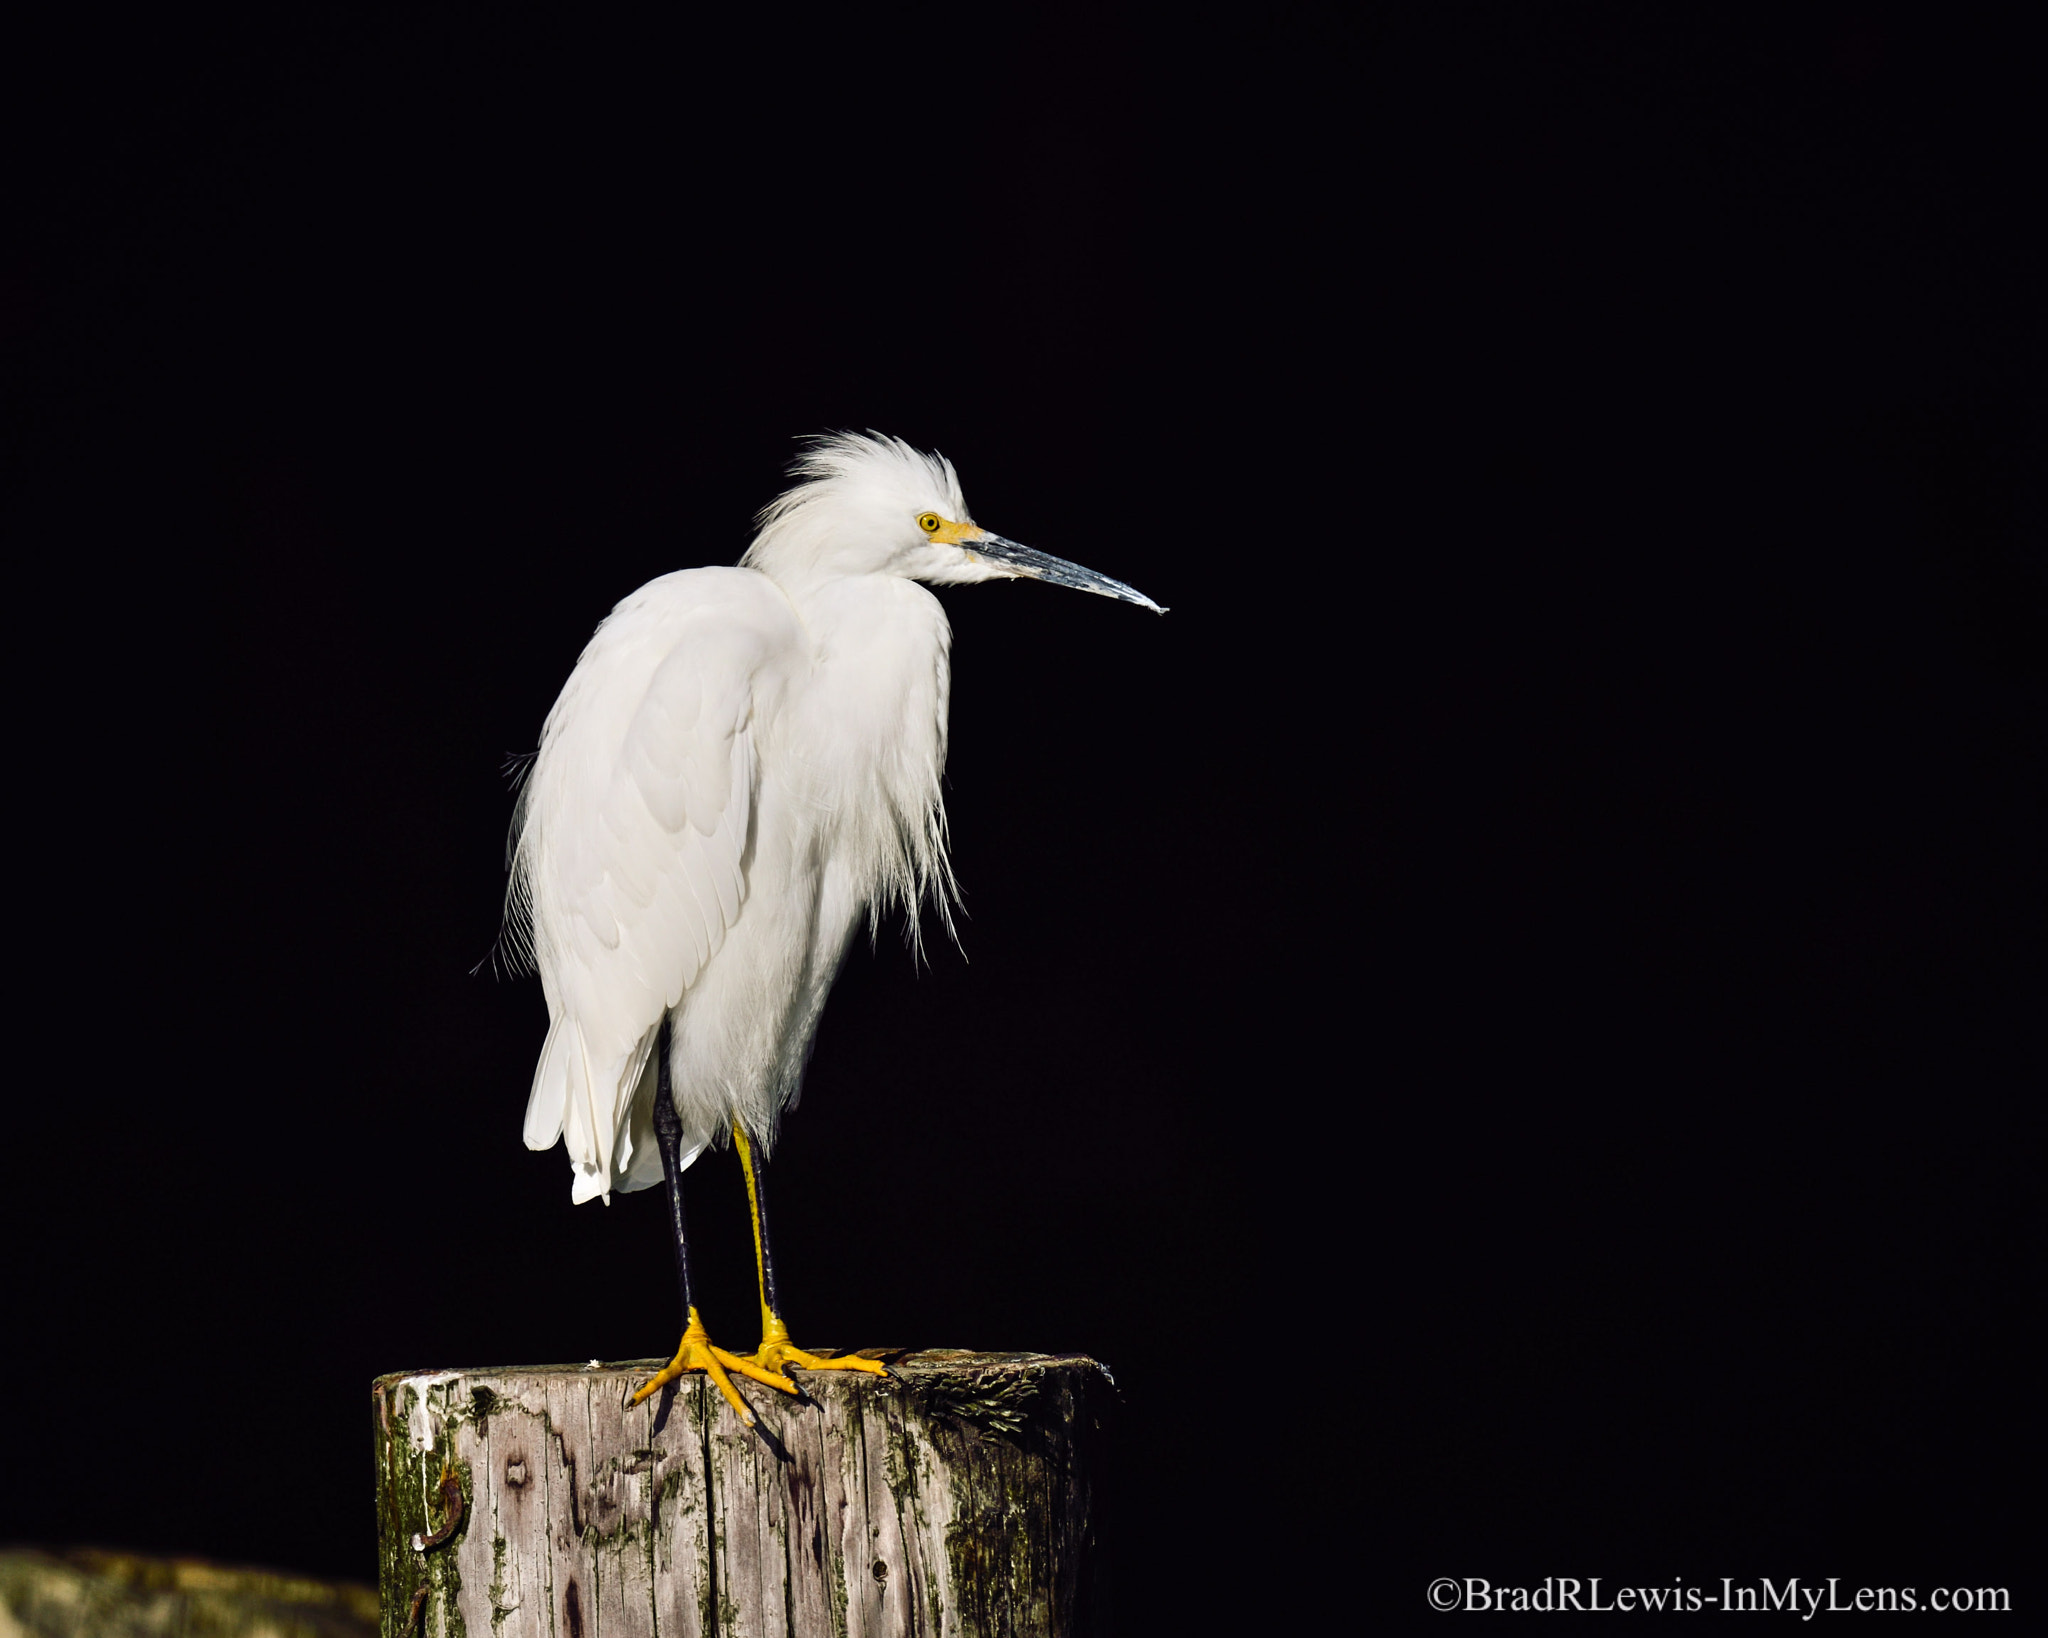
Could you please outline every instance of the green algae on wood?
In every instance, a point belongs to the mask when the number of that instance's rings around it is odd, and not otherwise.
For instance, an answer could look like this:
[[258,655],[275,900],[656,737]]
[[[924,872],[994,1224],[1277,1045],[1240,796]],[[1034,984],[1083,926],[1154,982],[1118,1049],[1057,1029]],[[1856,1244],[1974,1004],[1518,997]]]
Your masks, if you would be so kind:
[[[742,1383],[758,1423],[746,1429],[703,1378],[688,1378],[638,1408],[625,1403],[661,1362],[405,1373],[379,1378],[374,1388],[383,1638],[674,1638],[928,1634],[936,1638],[1006,1638],[1104,1631],[1100,1549],[1106,1421],[1114,1393],[1106,1372],[1085,1357],[935,1350],[893,1358],[888,1379],[848,1372],[798,1372],[803,1399]],[[445,1471],[461,1475],[465,1506],[457,1528],[436,1546],[411,1547],[446,1521],[437,1488]]]

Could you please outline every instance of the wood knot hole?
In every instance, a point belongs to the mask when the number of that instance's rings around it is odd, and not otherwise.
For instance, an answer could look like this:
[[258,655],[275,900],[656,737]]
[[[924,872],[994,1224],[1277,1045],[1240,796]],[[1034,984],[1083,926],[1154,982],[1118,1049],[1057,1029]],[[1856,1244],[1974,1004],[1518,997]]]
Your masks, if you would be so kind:
[[872,1577],[878,1585],[886,1584],[888,1573],[886,1562],[878,1559],[873,1563],[871,1571]]
[[528,1481],[527,1469],[523,1457],[517,1455],[508,1458],[505,1470],[505,1483],[512,1488],[524,1488]]

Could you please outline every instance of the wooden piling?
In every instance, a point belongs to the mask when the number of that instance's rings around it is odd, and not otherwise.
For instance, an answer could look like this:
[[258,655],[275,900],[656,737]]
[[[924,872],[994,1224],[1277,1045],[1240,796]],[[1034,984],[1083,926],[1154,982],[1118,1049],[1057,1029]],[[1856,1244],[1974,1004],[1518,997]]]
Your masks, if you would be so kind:
[[368,1587],[282,1572],[86,1548],[50,1550],[0,1548],[0,1638],[376,1638],[380,1600]]
[[692,1376],[636,1408],[625,1403],[661,1361],[392,1374],[374,1383],[382,1638],[862,1638],[877,1634],[972,1638],[1099,1634],[1106,1629],[1099,1536],[1106,1418],[1114,1391],[1103,1368],[1085,1357],[933,1350],[887,1357],[891,1375],[796,1371],[802,1399],[741,1381],[757,1425],[745,1427],[704,1377]]

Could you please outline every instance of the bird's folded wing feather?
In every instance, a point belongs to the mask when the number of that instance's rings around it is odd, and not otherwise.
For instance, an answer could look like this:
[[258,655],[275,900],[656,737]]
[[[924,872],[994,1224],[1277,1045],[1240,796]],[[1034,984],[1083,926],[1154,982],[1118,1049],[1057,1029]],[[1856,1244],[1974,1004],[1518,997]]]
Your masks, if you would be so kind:
[[580,1198],[628,1164],[626,1118],[663,1014],[677,1004],[736,923],[747,898],[745,865],[755,794],[754,681],[774,646],[756,625],[715,609],[698,618],[664,622],[655,634],[616,633],[617,653],[605,653],[602,631],[551,718],[532,780],[530,830],[521,843],[533,895],[536,949],[555,1017],[529,1105],[525,1140],[542,1149],[566,1133]]
[[572,947],[594,984],[578,984],[580,1010],[604,1011],[615,998],[641,992],[630,1023],[673,1007],[736,922],[747,891],[742,868],[755,790],[749,677],[726,664],[707,663],[706,647],[731,648],[720,643],[680,648],[660,664],[628,726],[616,762],[572,852],[566,853],[563,886]]

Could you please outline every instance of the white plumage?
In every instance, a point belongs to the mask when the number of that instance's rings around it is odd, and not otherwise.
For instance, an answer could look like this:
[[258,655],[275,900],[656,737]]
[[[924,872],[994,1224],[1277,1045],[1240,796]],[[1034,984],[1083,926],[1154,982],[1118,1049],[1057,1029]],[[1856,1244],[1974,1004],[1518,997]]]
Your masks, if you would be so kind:
[[841,434],[814,441],[792,471],[804,481],[767,508],[741,566],[691,569],[660,577],[626,598],[596,631],[549,716],[515,816],[508,926],[542,977],[551,1023],[530,1093],[524,1140],[538,1150],[566,1141],[578,1202],[663,1181],[653,1129],[654,1048],[664,1014],[671,1018],[670,1066],[686,1164],[737,1121],[764,1146],[797,1093],[819,1014],[851,935],[863,916],[950,895],[940,783],[946,748],[950,629],[937,600],[920,585],[1030,576],[1158,607],[1131,589],[973,526],[951,464],[889,438]]

